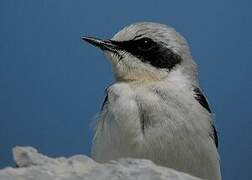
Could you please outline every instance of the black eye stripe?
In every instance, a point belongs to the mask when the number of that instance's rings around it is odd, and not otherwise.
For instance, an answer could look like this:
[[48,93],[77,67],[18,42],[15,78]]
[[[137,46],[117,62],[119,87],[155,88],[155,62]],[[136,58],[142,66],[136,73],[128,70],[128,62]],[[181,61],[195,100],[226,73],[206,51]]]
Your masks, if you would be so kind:
[[150,51],[151,49],[156,47],[156,43],[150,39],[148,38],[141,38],[143,39],[136,40],[134,41],[135,47],[135,51],[140,51],[137,53],[141,53]]
[[[144,38],[139,39],[135,40],[124,41],[120,42],[116,41],[112,42],[115,43],[119,48],[124,50],[139,58],[142,62],[144,62],[148,63],[157,68],[160,68],[171,69],[176,65],[182,62],[182,58],[171,50],[166,47],[162,44],[156,42],[149,38],[144,37]],[[146,44],[145,41],[149,41]]]

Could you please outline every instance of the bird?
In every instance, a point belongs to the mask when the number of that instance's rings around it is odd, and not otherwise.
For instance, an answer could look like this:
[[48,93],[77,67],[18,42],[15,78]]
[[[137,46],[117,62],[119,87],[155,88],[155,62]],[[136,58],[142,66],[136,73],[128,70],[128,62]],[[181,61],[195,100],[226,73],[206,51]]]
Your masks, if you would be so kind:
[[107,87],[105,91],[106,95],[100,111],[97,116],[97,120],[94,132],[91,151],[91,156],[98,162],[105,163],[111,160],[117,160],[121,158],[128,158],[149,159],[158,165],[168,167],[203,179],[214,180],[221,180],[220,161],[218,150],[218,140],[217,131],[214,124],[213,114],[208,103],[208,101],[199,85],[197,66],[193,59],[186,39],[172,27],[167,25],[153,22],[136,22],[125,27],[117,33],[110,39],[102,39],[90,36],[82,36],[81,39],[102,50],[112,66],[112,70],[115,80],[113,84]]

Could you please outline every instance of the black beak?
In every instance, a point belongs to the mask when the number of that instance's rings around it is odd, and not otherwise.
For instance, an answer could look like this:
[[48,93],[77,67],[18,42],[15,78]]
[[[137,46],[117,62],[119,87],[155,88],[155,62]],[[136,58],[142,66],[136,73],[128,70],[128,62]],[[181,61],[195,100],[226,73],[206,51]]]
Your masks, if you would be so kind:
[[105,40],[92,37],[82,36],[81,39],[97,47],[98,47],[103,50],[114,51],[119,48],[112,40]]

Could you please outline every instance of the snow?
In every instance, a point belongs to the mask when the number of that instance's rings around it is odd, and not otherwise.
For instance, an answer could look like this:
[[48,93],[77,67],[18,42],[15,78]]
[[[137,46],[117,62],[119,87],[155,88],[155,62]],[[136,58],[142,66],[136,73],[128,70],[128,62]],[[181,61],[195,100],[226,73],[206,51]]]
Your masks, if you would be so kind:
[[121,159],[117,161],[111,161],[105,164],[101,164],[96,162],[90,158],[84,155],[75,155],[69,158],[62,157],[58,158],[51,158],[41,154],[35,149],[31,147],[16,147],[12,149],[15,162],[17,166],[16,168],[8,167],[0,170],[0,180],[199,180],[198,178],[190,176],[190,175],[167,168],[155,165],[154,163],[148,160],[132,159],[129,158],[125,159]]

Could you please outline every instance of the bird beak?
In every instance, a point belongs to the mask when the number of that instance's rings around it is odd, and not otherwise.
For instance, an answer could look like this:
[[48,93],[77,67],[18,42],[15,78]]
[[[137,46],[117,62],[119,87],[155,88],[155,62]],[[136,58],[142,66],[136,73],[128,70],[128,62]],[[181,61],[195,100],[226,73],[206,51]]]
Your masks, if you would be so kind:
[[94,46],[98,47],[103,50],[112,51],[114,51],[119,48],[112,40],[105,40],[97,38],[92,37],[82,36],[81,39],[93,45]]

